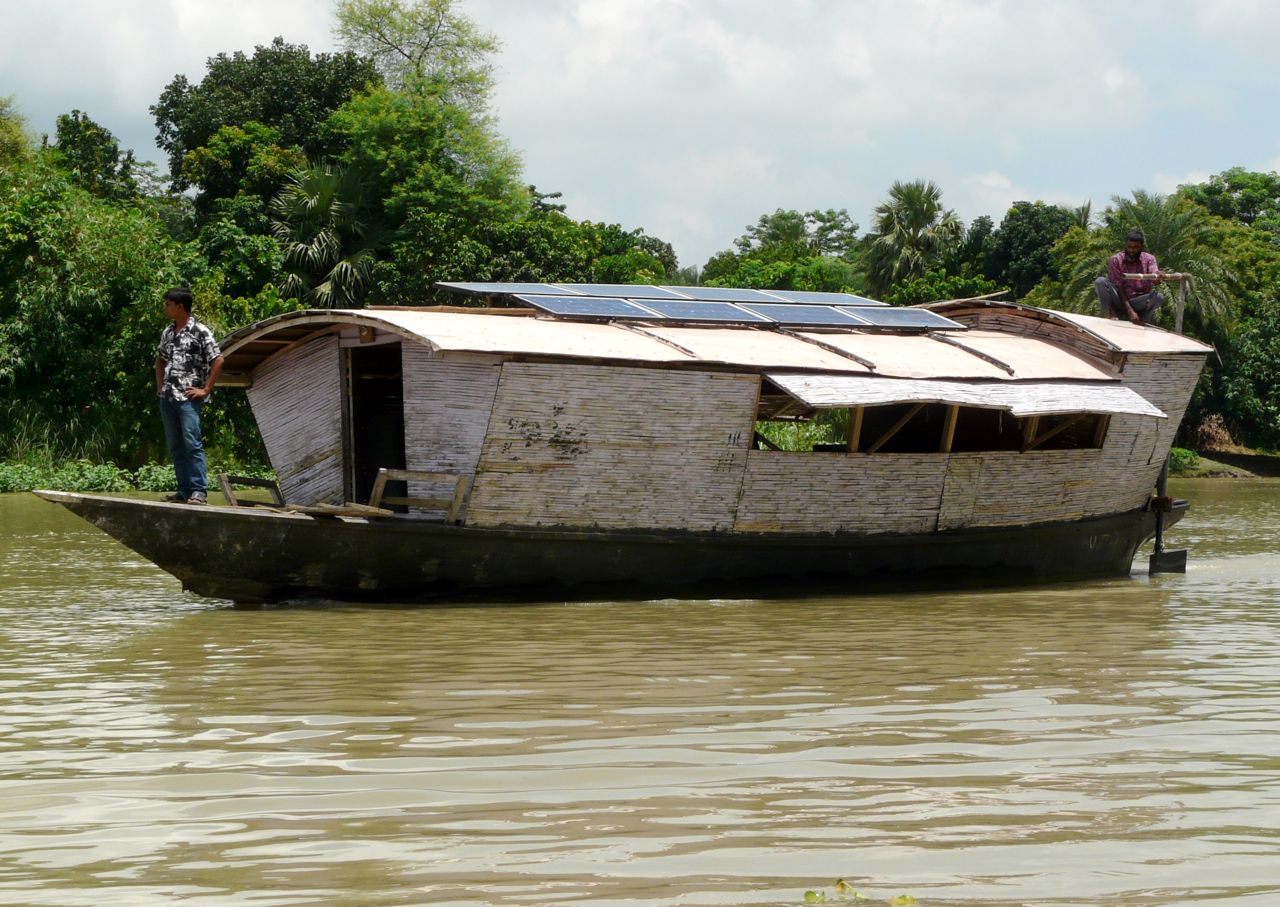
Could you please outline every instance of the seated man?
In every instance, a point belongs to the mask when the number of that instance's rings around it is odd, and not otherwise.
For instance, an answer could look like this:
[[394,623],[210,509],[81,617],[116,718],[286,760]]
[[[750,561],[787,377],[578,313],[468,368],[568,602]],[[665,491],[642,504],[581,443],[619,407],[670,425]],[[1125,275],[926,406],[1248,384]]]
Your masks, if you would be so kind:
[[[1144,250],[1145,238],[1141,231],[1134,229],[1127,234],[1124,251],[1116,253],[1109,261],[1107,276],[1096,278],[1095,291],[1098,297],[1102,316],[1113,319],[1122,316],[1135,324],[1149,324],[1164,300],[1162,295],[1153,291],[1153,285],[1163,280],[1154,256]],[[1156,275],[1151,278],[1136,279],[1126,278],[1125,274],[1145,274]]]

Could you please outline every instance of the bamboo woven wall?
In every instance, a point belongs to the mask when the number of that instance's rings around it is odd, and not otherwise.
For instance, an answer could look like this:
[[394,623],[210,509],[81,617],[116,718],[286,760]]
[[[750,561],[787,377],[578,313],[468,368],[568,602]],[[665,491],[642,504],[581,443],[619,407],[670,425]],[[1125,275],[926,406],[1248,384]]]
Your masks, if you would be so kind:
[[860,454],[790,452],[753,450],[749,452],[735,530],[755,532],[816,532],[915,533],[932,532],[936,526],[947,458],[946,454]]
[[467,514],[469,526],[525,525],[618,528],[666,528],[722,531],[733,526],[747,448],[752,439],[759,382],[758,376],[561,364],[508,363],[504,364]]
[[343,503],[342,386],[337,336],[329,335],[286,351],[257,369],[247,394],[282,492],[289,503]]
[[[405,342],[402,348],[406,461],[407,469],[474,476],[490,419],[501,370],[500,363],[486,364],[451,361],[437,357],[424,345]],[[409,482],[409,497],[437,498],[452,495],[452,486],[436,483]],[[428,511],[414,508],[414,512],[443,519],[444,511]]]

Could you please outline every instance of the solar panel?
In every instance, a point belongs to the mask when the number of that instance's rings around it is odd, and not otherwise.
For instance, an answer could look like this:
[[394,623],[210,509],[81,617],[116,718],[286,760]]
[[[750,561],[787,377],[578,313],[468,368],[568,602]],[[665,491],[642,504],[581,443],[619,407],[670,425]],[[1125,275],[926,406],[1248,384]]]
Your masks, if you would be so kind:
[[965,326],[927,310],[914,308],[874,307],[859,307],[846,310],[851,314],[866,320],[875,326],[889,328],[920,329],[940,329],[963,330]]
[[848,298],[852,300],[848,305],[863,307],[889,307],[888,303],[853,294],[847,294]]
[[550,314],[568,317],[610,318],[629,319],[659,319],[659,316],[623,299],[606,297],[576,297],[515,294],[515,298]]
[[707,301],[674,301],[645,299],[644,306],[669,319],[690,321],[737,322],[769,322],[767,318],[725,302]]
[[767,317],[784,325],[835,326],[850,327],[869,325],[866,320],[842,310],[829,306],[798,304],[767,304],[743,303],[741,307],[750,311]]
[[600,296],[651,299],[679,299],[688,298],[676,292],[660,287],[645,285],[604,284],[558,284],[567,290],[589,296]]
[[486,283],[440,282],[435,285],[444,288],[477,295],[536,294],[558,296],[575,296],[580,294],[573,290],[555,285],[543,283]]
[[887,304],[851,294],[809,291],[769,290],[768,293],[779,298],[788,303],[801,304],[834,305],[861,306],[881,306]]
[[771,291],[765,291],[743,288],[713,287],[674,287],[668,286],[661,289],[677,292],[691,299],[706,301],[780,303],[781,299]]

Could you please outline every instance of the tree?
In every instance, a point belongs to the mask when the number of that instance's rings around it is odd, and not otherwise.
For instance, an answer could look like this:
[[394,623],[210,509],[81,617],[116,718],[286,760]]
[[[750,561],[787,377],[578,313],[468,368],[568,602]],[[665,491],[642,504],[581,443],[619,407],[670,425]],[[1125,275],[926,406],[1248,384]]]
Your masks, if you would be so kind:
[[777,209],[773,214],[761,215],[756,224],[747,227],[746,232],[733,243],[740,253],[765,259],[791,261],[816,255],[829,255],[851,258],[856,250],[858,225],[851,220],[846,209],[813,210],[803,214],[794,210]]
[[276,130],[280,147],[300,149],[308,159],[320,159],[336,150],[328,144],[331,136],[322,128],[329,115],[363,89],[381,82],[373,62],[350,52],[311,55],[306,45],[290,45],[278,36],[267,46],[257,46],[251,58],[240,52],[208,58],[205,77],[195,86],[180,74],[166,86],[157,103],[150,108],[158,129],[157,144],[168,154],[170,170],[175,187],[181,190],[199,184],[188,168],[188,154],[208,145],[222,127],[257,123]]
[[281,288],[283,297],[303,300],[307,305],[322,308],[359,307],[371,284],[377,254],[385,238],[376,220],[377,214],[367,197],[367,184],[357,169],[324,164],[294,174],[271,206],[274,232],[283,252],[285,280]]
[[135,159],[131,150],[122,154],[117,140],[111,132],[98,124],[80,110],[74,110],[69,114],[60,115],[56,121],[56,141],[55,148],[58,160],[72,175],[77,184],[93,194],[105,198],[122,199],[136,197],[139,193],[138,185],[134,178]]
[[[365,175],[374,219],[394,238],[375,271],[376,298],[393,303],[429,298],[431,282],[444,279],[445,268],[469,267],[468,257],[458,258],[454,249],[492,224],[524,218],[531,208],[531,197],[520,177],[519,159],[488,124],[462,108],[428,92],[406,94],[379,88],[353,98],[330,118],[327,128],[345,150],[338,162]],[[454,278],[471,279],[465,271]]]
[[301,149],[283,146],[279,130],[255,121],[250,121],[245,124],[222,126],[209,139],[207,144],[193,150],[185,156],[184,176],[203,190],[195,203],[198,219],[203,223],[225,201],[242,195],[262,200],[262,207],[282,189],[290,174],[306,166],[307,160]]
[[1016,298],[1023,297],[1046,276],[1052,275],[1051,249],[1076,221],[1072,213],[1064,208],[1039,202],[1017,201],[1007,212],[1000,225],[984,244],[982,272],[989,278],[1011,288]]
[[936,269],[916,278],[898,284],[886,301],[894,305],[911,305],[944,300],[972,298],[990,294],[1000,289],[996,283],[978,275],[962,276],[948,274],[944,269]]
[[869,281],[873,292],[884,295],[897,283],[921,276],[929,269],[942,262],[961,237],[963,227],[953,211],[943,207],[941,189],[931,181],[918,180],[911,182],[895,182],[890,189],[889,198],[874,210],[874,226],[867,263]]
[[0,96],[0,167],[13,163],[20,163],[30,155],[31,141],[27,133],[25,119],[18,113],[12,96]]
[[464,107],[479,115],[485,109],[492,84],[492,65],[489,58],[500,48],[496,37],[479,29],[470,19],[454,11],[457,0],[338,0],[335,35],[346,48],[372,60],[388,86],[394,90],[415,91],[427,83],[447,101]]
[[1213,176],[1205,183],[1178,186],[1179,194],[1207,208],[1211,213],[1229,220],[1234,220],[1247,226],[1265,226],[1274,233],[1280,226],[1280,175],[1274,172],[1262,173],[1235,167]]

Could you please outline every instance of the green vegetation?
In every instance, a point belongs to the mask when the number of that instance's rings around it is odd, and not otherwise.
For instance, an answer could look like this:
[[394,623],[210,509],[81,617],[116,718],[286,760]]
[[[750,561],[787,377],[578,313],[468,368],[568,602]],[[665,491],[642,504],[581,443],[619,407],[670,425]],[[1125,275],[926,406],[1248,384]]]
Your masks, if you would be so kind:
[[[169,173],[139,160],[86,111],[60,115],[52,141],[33,137],[11,98],[0,98],[0,461],[26,470],[34,450],[49,463],[111,463],[136,481],[138,467],[165,459],[149,369],[162,323],[159,298],[170,285],[194,286],[198,317],[221,335],[252,321],[305,306],[415,305],[435,300],[434,282],[445,280],[683,283],[863,293],[900,305],[1002,292],[1035,305],[1089,312],[1096,310],[1091,285],[1129,228],[1141,227],[1163,268],[1192,274],[1185,330],[1218,347],[1186,417],[1183,444],[1280,448],[1280,176],[1234,168],[1166,196],[1139,190],[1099,210],[1018,200],[998,222],[983,216],[966,225],[946,205],[942,188],[927,179],[895,181],[863,234],[844,208],[780,209],[761,217],[700,267],[681,267],[670,244],[637,226],[576,220],[557,198],[526,183],[519,160],[488,113],[497,41],[460,13],[458,0],[336,0],[340,53],[316,54],[281,37],[262,47],[212,56],[199,82],[176,75],[151,106]],[[216,393],[205,412],[207,444],[214,460],[252,465],[266,460],[242,393]],[[790,450],[832,442],[832,426],[817,422],[761,425],[762,435]],[[1172,305],[1159,312],[1158,324],[1172,325]]]
[[1200,466],[1200,457],[1195,451],[1173,446],[1170,451],[1169,468],[1171,475],[1185,475],[1193,472]]
[[887,905],[887,907],[914,907],[920,903],[917,899],[910,895],[903,894],[883,899],[873,898],[857,890],[844,879],[839,879],[834,882],[831,893],[825,890],[807,890],[802,898],[805,905],[858,905],[858,907],[872,907],[872,905]]

